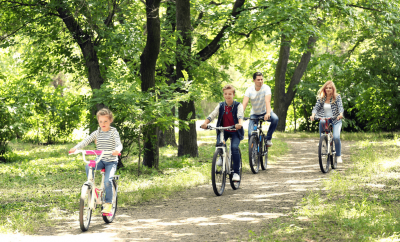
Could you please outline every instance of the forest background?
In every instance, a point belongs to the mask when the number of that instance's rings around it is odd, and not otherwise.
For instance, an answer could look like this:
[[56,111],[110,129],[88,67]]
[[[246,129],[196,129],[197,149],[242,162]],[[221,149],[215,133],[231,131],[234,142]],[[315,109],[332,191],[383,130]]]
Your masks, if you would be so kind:
[[[400,129],[400,78],[399,1],[379,0],[322,0],[318,1],[274,0],[205,1],[201,0],[21,0],[13,1],[1,0],[0,8],[0,162],[7,162],[10,152],[7,143],[12,140],[50,144],[68,142],[78,138],[73,135],[75,130],[94,130],[97,125],[94,113],[102,107],[109,107],[116,115],[114,125],[119,130],[124,147],[123,160],[144,152],[144,166],[158,167],[159,147],[169,145],[177,148],[179,156],[198,156],[195,120],[204,118],[222,98],[222,87],[229,82],[237,88],[236,100],[241,102],[245,91],[252,83],[252,74],[258,70],[264,74],[265,83],[271,87],[273,111],[280,117],[278,131],[317,131],[317,123],[310,122],[308,118],[315,103],[317,90],[328,80],[333,80],[342,98],[345,110],[343,129],[350,132],[381,131],[393,132]],[[175,137],[175,125],[180,133]]]

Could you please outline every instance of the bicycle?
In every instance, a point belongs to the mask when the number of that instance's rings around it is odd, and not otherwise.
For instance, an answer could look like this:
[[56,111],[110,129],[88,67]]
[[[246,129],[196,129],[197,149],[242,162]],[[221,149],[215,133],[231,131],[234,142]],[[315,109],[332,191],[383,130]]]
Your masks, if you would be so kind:
[[[233,166],[233,159],[231,159],[231,150],[226,145],[224,137],[224,130],[235,130],[235,126],[223,127],[214,127],[210,125],[207,125],[207,129],[212,130],[220,130],[220,143],[216,145],[216,149],[213,157],[211,173],[213,191],[217,196],[221,196],[224,192],[226,180],[226,175],[229,175],[230,184],[233,190],[235,190],[239,188],[241,182],[242,168],[242,158],[240,148],[239,150],[240,160],[239,171],[240,181],[232,181],[234,172],[232,168]],[[218,163],[222,163],[222,165],[218,165]]]
[[314,119],[324,120],[326,121],[321,134],[319,144],[318,153],[320,169],[324,173],[330,172],[329,171],[330,166],[334,169],[338,168],[337,167],[337,160],[336,155],[335,142],[333,142],[333,129],[332,124],[328,124],[331,118],[327,118],[315,117]]
[[[104,183],[105,171],[104,167],[101,171],[102,177],[101,185],[98,189],[95,184],[95,173],[93,172],[96,168],[97,164],[105,154],[112,154],[112,151],[90,150],[77,150],[74,152],[70,152],[69,155],[82,153],[83,159],[85,163],[89,164],[89,169],[88,180],[82,185],[80,199],[79,217],[80,227],[82,231],[87,231],[89,227],[91,219],[92,211],[96,209],[97,205],[101,205],[101,209],[103,209],[103,204],[105,204],[105,194]],[[119,175],[114,175],[112,178],[112,189],[113,191],[112,208],[111,212],[107,214],[103,213],[102,215],[103,219],[106,223],[110,223],[114,220],[117,209],[118,191],[118,186],[116,181],[119,180]],[[97,161],[93,160],[88,161],[85,159],[85,155],[95,155],[99,156]]]
[[[256,118],[254,119],[245,117],[244,120],[251,120],[256,121],[253,127],[253,130],[249,142],[249,163],[251,170],[256,175],[259,171],[260,163],[262,170],[267,170],[268,156],[268,147],[264,141],[264,136],[265,138],[264,131],[267,133],[271,123],[272,122],[266,121],[262,118]],[[268,128],[265,130],[263,130],[262,125],[263,122],[267,122]]]

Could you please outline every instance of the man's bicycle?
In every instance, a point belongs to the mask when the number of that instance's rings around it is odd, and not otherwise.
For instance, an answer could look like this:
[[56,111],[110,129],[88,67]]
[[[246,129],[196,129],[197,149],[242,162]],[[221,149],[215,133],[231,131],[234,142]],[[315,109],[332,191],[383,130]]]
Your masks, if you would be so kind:
[[[89,227],[91,219],[92,212],[97,208],[97,205],[101,205],[102,210],[105,203],[105,190],[104,185],[105,169],[101,169],[102,179],[100,188],[97,188],[95,182],[95,175],[94,170],[96,170],[97,162],[106,154],[112,154],[112,151],[90,150],[77,150],[74,152],[69,155],[82,153],[83,159],[85,163],[89,164],[89,169],[88,180],[82,185],[81,192],[80,200],[79,217],[80,227],[82,231],[87,231]],[[102,215],[103,219],[106,223],[110,223],[114,220],[117,209],[117,202],[118,186],[116,181],[119,179],[119,175],[114,175],[112,178],[112,189],[113,193],[112,206],[111,212],[107,214],[103,213]],[[99,156],[97,161],[93,160],[88,161],[85,159],[85,155],[95,155]]]
[[313,119],[325,120],[325,125],[323,125],[322,130],[323,128],[320,138],[318,152],[319,162],[320,168],[323,173],[328,173],[331,165],[332,169],[336,169],[337,167],[336,151],[335,147],[335,143],[333,140],[333,133],[332,128],[333,130],[332,124],[329,124],[329,119],[332,119],[330,118],[326,118],[316,117]]
[[[258,118],[254,119],[250,118],[244,118],[244,120],[251,120],[255,121],[252,132],[249,142],[249,163],[251,170],[256,175],[259,171],[260,163],[262,170],[267,170],[268,156],[268,147],[264,141],[266,136],[263,132],[267,132],[271,123],[268,121],[266,121],[262,118]],[[262,125],[265,121],[268,128],[265,130],[263,130]]]
[[224,137],[224,130],[236,130],[235,126],[223,127],[214,127],[210,125],[207,125],[207,129],[212,130],[220,130],[220,143],[216,145],[216,149],[213,157],[211,173],[213,191],[217,196],[221,196],[224,192],[226,181],[226,176],[229,175],[230,184],[233,190],[238,189],[240,185],[242,172],[242,161],[240,149],[239,148],[240,162],[239,171],[240,181],[232,181],[234,172],[233,169],[233,161],[230,148],[226,146],[226,143]]

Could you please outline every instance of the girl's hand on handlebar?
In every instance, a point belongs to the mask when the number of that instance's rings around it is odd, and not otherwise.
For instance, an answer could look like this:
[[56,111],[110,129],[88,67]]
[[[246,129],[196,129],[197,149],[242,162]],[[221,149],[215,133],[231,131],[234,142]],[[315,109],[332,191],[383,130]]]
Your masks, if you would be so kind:
[[115,149],[112,153],[113,156],[118,156],[120,152],[116,150]]
[[75,148],[71,148],[69,151],[71,153],[73,153],[77,150]]

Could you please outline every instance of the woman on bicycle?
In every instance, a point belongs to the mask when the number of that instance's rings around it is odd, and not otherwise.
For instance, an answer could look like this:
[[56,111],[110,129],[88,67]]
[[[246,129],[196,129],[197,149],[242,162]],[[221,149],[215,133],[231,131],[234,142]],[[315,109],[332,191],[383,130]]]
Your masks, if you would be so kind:
[[[106,195],[105,198],[106,205],[105,203],[103,207],[102,213],[110,213],[112,209],[112,200],[113,196],[112,183],[112,178],[115,174],[118,162],[118,154],[122,151],[123,147],[121,143],[119,134],[116,128],[110,126],[113,121],[113,114],[109,109],[103,108],[97,112],[96,116],[99,124],[99,129],[95,131],[88,137],[71,149],[70,152],[75,152],[75,150],[80,149],[86,146],[92,142],[96,140],[96,145],[98,150],[109,151],[113,151],[111,155],[107,154],[104,155],[101,161],[98,162],[96,169],[99,170],[105,168],[105,176],[104,183]],[[88,165],[86,165],[86,173],[88,176],[89,169]]]
[[[337,162],[340,163],[342,162],[341,153],[341,146],[340,135],[342,124],[342,120],[344,111],[342,101],[340,96],[337,92],[335,85],[332,81],[327,81],[319,90],[317,94],[317,101],[312,111],[312,115],[310,118],[313,122],[315,116],[329,118],[328,122],[333,125],[333,139],[335,143],[336,151]],[[319,126],[319,132],[321,136],[323,128],[322,128],[326,121],[321,119]]]
[[[233,163],[233,168],[234,172],[232,180],[235,181],[240,181],[239,171],[240,167],[240,160],[239,147],[240,141],[244,139],[243,120],[243,107],[241,103],[234,101],[235,93],[235,88],[231,85],[226,85],[223,89],[223,94],[225,101],[218,104],[214,110],[207,118],[201,126],[201,128],[206,129],[208,124],[215,118],[218,116],[217,127],[227,127],[235,125],[236,131],[224,131],[224,137],[225,141],[231,136],[231,147]],[[220,140],[219,130],[217,133],[217,144],[219,144]],[[216,165],[222,166],[222,163]]]

